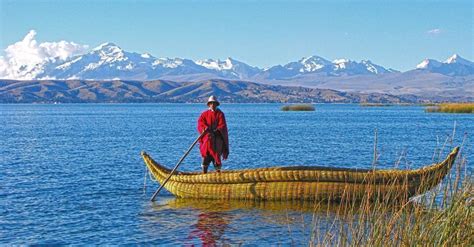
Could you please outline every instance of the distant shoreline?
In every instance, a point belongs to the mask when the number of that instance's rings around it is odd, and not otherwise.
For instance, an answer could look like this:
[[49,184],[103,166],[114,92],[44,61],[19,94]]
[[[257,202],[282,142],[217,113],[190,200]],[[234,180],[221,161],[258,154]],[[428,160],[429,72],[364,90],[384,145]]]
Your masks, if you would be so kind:
[[0,103],[64,104],[69,103],[198,103],[205,102],[210,95],[216,95],[222,103],[284,103],[288,104],[297,103],[365,103],[392,104],[419,104],[449,102],[474,102],[474,96],[467,95],[459,97],[420,96],[411,94],[397,95],[376,92],[368,93],[336,91],[338,90],[291,86],[271,85],[245,81],[213,79],[195,82],[177,82],[161,80],[149,81],[137,81],[117,80],[113,81],[73,80],[32,80],[28,81],[0,80]]

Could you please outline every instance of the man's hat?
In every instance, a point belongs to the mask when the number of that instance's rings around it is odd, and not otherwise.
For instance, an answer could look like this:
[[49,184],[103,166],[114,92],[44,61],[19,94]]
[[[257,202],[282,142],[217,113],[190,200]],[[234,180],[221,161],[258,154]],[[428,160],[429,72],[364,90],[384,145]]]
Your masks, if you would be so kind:
[[220,104],[217,99],[217,97],[212,95],[213,96],[210,96],[207,102],[207,106],[208,105],[213,102],[215,102],[217,105],[218,107]]

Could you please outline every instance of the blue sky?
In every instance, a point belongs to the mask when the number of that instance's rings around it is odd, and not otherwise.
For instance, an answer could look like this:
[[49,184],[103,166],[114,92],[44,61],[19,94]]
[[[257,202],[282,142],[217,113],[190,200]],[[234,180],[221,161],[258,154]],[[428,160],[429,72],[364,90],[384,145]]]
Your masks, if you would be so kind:
[[146,1],[142,0],[116,1],[62,1],[20,0],[14,1],[0,0],[0,47],[2,51],[9,45],[21,40],[31,30],[37,30],[37,42],[70,41],[94,47],[104,42],[113,42],[128,51],[148,52],[157,57],[178,57],[194,59],[232,57],[255,66],[265,67],[297,60],[304,56],[318,55],[330,60],[345,58],[356,60],[368,59],[380,65],[404,71],[412,68],[424,58],[443,60],[456,53],[472,61],[474,57],[473,41],[473,5],[471,1],[260,1]]

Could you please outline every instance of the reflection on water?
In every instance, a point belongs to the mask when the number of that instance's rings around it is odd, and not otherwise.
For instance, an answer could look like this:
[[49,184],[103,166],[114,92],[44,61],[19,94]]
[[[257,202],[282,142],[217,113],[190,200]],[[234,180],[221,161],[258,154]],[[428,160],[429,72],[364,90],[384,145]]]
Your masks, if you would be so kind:
[[188,236],[187,240],[194,241],[192,240],[199,239],[202,245],[207,246],[215,246],[224,234],[227,227],[230,221],[230,216],[225,213],[219,212],[199,212],[197,223],[191,226],[192,229]]
[[[198,209],[204,211],[208,211],[225,212],[239,210],[259,210],[264,211],[285,212],[287,211],[312,212],[318,204],[308,201],[265,201],[243,200],[211,200],[195,199],[175,198],[167,201],[167,205],[171,208],[178,209]],[[327,206],[322,206],[319,204],[318,208],[327,208]],[[330,206],[335,203],[330,202]]]
[[[211,200],[181,199],[169,197],[162,198],[147,209],[148,211],[141,214],[144,223],[143,228],[148,234],[150,239],[154,239],[153,243],[167,244],[178,243],[190,246],[211,246],[247,244],[257,243],[275,245],[307,245],[312,241],[321,241],[324,233],[329,230],[334,233],[340,230],[337,226],[342,223],[347,226],[353,224],[357,224],[358,216],[350,213],[364,205],[356,203],[341,204],[334,202],[318,202],[296,201],[281,202],[275,201],[241,201],[231,200],[227,201]],[[397,212],[397,204],[387,212]]]
[[186,245],[202,245],[206,246],[230,244],[247,244],[251,243],[274,244],[308,243],[310,235],[313,207],[312,203],[304,202],[299,203],[293,202],[271,202],[202,200],[167,198],[162,197],[140,214],[143,224],[141,228],[149,234],[149,238],[154,243],[159,239],[160,244],[182,243]]
[[[147,208],[141,215],[143,223],[142,228],[149,235],[148,239],[153,243],[167,244],[182,243],[186,245],[211,246],[215,245],[260,243],[267,244],[304,244],[309,242],[314,218],[315,203],[306,202],[290,202],[226,201],[181,199],[169,198],[162,198]],[[331,215],[336,212],[331,211],[333,207],[320,204],[316,206],[322,215],[326,215],[326,210]]]

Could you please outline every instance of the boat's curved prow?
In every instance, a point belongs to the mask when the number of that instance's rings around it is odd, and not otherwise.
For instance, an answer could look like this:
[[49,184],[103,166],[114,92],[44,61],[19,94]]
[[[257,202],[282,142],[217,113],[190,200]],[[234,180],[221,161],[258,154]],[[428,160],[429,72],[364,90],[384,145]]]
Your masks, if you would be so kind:
[[168,177],[171,172],[171,170],[161,165],[151,158],[146,152],[142,151],[141,155],[148,169],[159,183],[161,183]]
[[460,149],[459,147],[455,147],[447,156],[444,160],[438,163],[416,170],[419,175],[417,178],[418,185],[416,190],[413,194],[421,194],[431,189],[439,184],[449,172],[454,164]]
[[[333,198],[337,198],[350,193],[354,194],[354,198],[364,196],[368,190],[381,194],[391,194],[404,195],[408,197],[423,193],[440,183],[452,167],[459,152],[459,147],[455,147],[443,161],[416,170],[382,170],[321,167],[276,167],[240,170],[226,171],[220,173],[180,172],[176,171],[164,187],[178,197],[189,198],[224,199],[282,200],[313,200]],[[147,167],[157,181],[161,183],[170,175],[171,170],[163,166],[151,158],[147,153],[142,151],[141,154]]]

